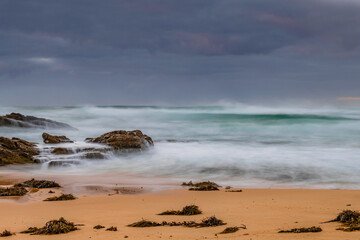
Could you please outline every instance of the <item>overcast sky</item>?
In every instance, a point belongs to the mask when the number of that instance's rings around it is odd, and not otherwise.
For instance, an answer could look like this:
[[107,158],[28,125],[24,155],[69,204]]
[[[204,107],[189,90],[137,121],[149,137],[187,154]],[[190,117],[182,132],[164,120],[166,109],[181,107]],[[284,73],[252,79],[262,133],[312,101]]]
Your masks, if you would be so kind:
[[152,105],[156,104],[181,105],[215,103],[219,101],[242,102],[269,102],[279,100],[333,101],[336,97],[360,97],[360,0],[354,0],[135,0],[0,0],[0,105],[71,105],[86,104],[109,105]]

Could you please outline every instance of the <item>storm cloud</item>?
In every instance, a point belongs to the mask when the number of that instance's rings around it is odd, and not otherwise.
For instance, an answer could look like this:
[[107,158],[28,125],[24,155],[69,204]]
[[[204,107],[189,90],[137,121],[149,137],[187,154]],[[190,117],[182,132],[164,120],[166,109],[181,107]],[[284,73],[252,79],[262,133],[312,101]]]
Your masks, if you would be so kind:
[[133,104],[172,104],[176,105],[215,102],[220,100],[239,101],[264,101],[282,99],[298,99],[329,100],[338,97],[359,95],[360,51],[360,1],[316,0],[296,0],[292,1],[274,0],[222,0],[154,0],[150,1],[140,0],[64,0],[60,1],[46,0],[19,1],[1,0],[0,5],[0,105],[16,105]]

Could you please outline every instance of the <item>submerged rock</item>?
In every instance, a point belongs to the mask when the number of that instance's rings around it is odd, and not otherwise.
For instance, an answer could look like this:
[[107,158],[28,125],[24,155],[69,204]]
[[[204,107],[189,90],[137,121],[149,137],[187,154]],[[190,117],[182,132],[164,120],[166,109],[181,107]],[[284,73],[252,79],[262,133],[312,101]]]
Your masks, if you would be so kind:
[[28,142],[24,140],[17,138],[13,138],[11,139],[3,137],[0,137],[0,165],[15,164],[13,163],[20,164],[39,162],[38,161],[34,156],[39,155],[39,151],[34,143]]
[[26,116],[19,113],[12,113],[2,116],[0,116],[0,126],[9,127],[31,128],[57,128],[74,129],[76,129],[67,124],[47,119],[43,118],[39,118],[32,116]]
[[48,166],[49,168],[60,167],[70,167],[74,165],[79,165],[80,163],[80,161],[76,160],[53,160],[48,162]]
[[113,131],[102,135],[96,138],[87,138],[86,141],[88,142],[97,143],[101,143],[106,144],[110,146],[114,149],[116,150],[135,149],[141,149],[153,145],[153,140],[148,136],[144,134],[139,130],[127,131],[123,130],[119,130],[117,131]]
[[49,144],[67,143],[73,143],[73,141],[69,139],[65,136],[57,136],[51,135],[47,133],[43,133],[42,136],[44,143]]

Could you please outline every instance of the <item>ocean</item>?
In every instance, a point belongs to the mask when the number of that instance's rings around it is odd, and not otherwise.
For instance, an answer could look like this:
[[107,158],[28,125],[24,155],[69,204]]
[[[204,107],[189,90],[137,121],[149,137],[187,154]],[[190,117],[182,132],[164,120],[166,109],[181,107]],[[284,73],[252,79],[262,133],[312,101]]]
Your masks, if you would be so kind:
[[[126,106],[85,106],[63,107],[0,107],[0,115],[15,112],[54,120],[70,124],[79,130],[64,130],[9,128],[0,128],[0,136],[21,138],[38,143],[43,152],[42,163],[28,167],[3,167],[0,171],[13,171],[34,174],[39,173],[60,176],[99,176],[105,178],[111,176],[129,176],[156,180],[162,182],[172,182],[209,180],[232,186],[259,188],[291,188],[360,189],[360,108],[325,107],[321,108],[277,108],[243,105],[227,106],[186,107]],[[86,146],[84,139],[90,137],[96,137],[104,133],[115,130],[133,130],[139,129],[155,141],[154,147],[137,153],[115,154],[109,153],[106,159],[92,160],[82,159],[76,154],[65,157],[47,155],[46,146],[42,142],[41,134],[45,131],[51,134],[64,135],[75,141],[76,146]],[[48,161],[58,161],[57,157],[69,164],[50,168]]]

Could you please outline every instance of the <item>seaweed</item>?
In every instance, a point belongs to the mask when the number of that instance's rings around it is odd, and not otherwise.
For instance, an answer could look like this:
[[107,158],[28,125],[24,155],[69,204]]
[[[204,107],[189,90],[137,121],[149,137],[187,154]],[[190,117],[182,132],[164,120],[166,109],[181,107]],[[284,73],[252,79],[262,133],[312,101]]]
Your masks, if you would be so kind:
[[184,182],[183,181],[182,186],[186,186],[193,187],[188,190],[199,191],[211,191],[220,190],[217,188],[221,187],[219,185],[213,182],[208,181],[206,182],[199,182],[194,184],[192,181],[187,182],[189,183]]
[[161,223],[145,220],[144,219],[140,221],[127,225],[130,227],[142,227],[140,228],[147,227],[166,226],[177,226],[194,227],[198,228],[207,227],[211,227],[224,225],[227,224],[222,221],[223,220],[218,219],[214,216],[206,218],[205,218],[199,223],[192,221],[174,222],[170,222],[164,221]]
[[29,227],[28,229],[20,232],[20,233],[25,234],[34,233],[40,230],[38,229],[40,228],[34,227]]
[[74,223],[68,221],[61,217],[59,220],[52,220],[47,222],[44,227],[40,228],[35,228],[37,227],[30,228],[27,230],[23,231],[24,233],[28,232],[32,235],[43,235],[60,234],[67,233],[73,231],[78,230]]
[[338,222],[342,223],[344,227],[339,228],[336,230],[349,231],[359,231],[360,229],[360,212],[356,211],[349,210],[345,210],[338,214],[338,216],[334,219],[326,222],[324,223],[333,222]]
[[215,216],[211,216],[211,217],[206,218],[202,220],[202,221],[199,225],[199,227],[206,227],[219,226],[227,224],[225,223],[221,220],[216,218]]
[[71,194],[63,194],[59,196],[50,197],[44,200],[45,201],[60,201],[73,200],[77,199]]
[[144,227],[148,227],[161,226],[162,224],[156,222],[148,221],[143,219],[143,220],[127,225],[130,227],[139,227],[143,228]]
[[106,231],[117,231],[117,227],[112,226],[108,228],[107,227]]
[[348,224],[359,223],[360,223],[360,212],[349,210],[345,210],[338,214],[338,216],[334,219],[330,221],[333,222],[339,222]]
[[225,229],[221,232],[218,234],[225,234],[234,233],[241,229],[247,229],[245,225],[242,224],[240,227],[234,226],[236,227],[229,227]]
[[171,210],[163,212],[157,215],[159,215],[192,215],[197,215],[202,213],[198,206],[194,205],[187,205],[189,206],[185,206],[181,211]]
[[23,187],[12,187],[8,188],[1,188],[0,191],[0,196],[22,196],[24,195],[29,191],[27,190]]
[[224,192],[242,192],[242,190],[240,189],[238,190],[227,190]]
[[191,188],[189,188],[189,191],[216,191],[220,190],[216,187],[211,185],[205,185],[203,186]]
[[49,188],[62,187],[59,184],[53,181],[41,180],[35,180],[33,177],[31,180],[25,181],[25,182],[14,185],[14,187],[23,187],[40,188]]
[[282,230],[277,233],[303,233],[316,232],[320,232],[323,230],[319,227],[311,226],[313,227],[305,228],[306,227],[300,228],[294,228],[290,230]]
[[94,229],[101,229],[106,227],[101,225],[97,225],[92,228]]
[[15,233],[13,233],[7,230],[4,230],[1,234],[0,232],[0,237],[5,237],[15,235]]

